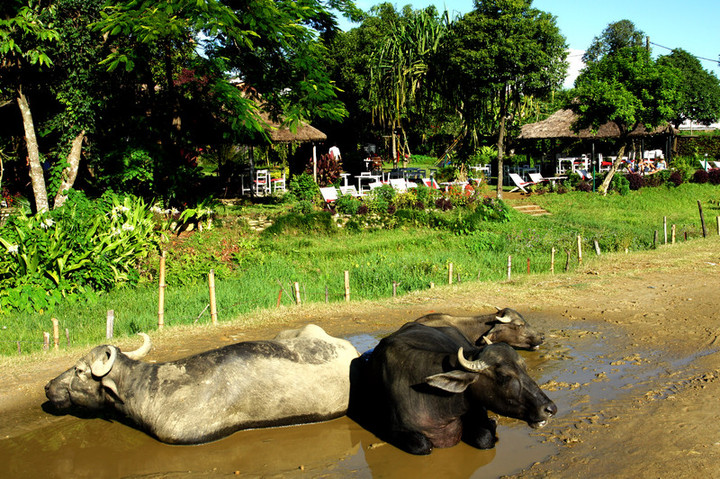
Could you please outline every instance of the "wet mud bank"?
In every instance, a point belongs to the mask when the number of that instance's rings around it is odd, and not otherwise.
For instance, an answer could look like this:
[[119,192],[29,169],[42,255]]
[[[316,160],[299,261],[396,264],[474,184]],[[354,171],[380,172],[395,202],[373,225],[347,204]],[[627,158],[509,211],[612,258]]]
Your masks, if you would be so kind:
[[[200,446],[171,446],[160,443],[139,430],[111,419],[50,415],[35,403],[24,419],[24,427],[5,431],[0,442],[0,461],[9,477],[98,477],[98,470],[105,477],[151,477],[155,478],[236,476],[241,477],[421,477],[437,476],[462,478],[489,477],[518,474],[557,454],[560,448],[577,441],[573,434],[579,424],[611,423],[616,417],[616,409],[629,398],[666,398],[692,380],[695,358],[715,351],[712,347],[689,355],[673,355],[659,349],[637,346],[623,328],[599,322],[584,321],[560,328],[556,317],[535,313],[525,316],[531,323],[546,331],[546,342],[539,351],[521,352],[530,373],[558,406],[559,412],[544,429],[532,430],[520,421],[499,417],[498,442],[494,449],[481,451],[462,443],[453,448],[436,450],[429,456],[412,456],[384,443],[346,417],[324,423],[238,432],[222,440]],[[361,351],[372,348],[390,329],[344,335]],[[658,379],[668,387],[658,388]]]

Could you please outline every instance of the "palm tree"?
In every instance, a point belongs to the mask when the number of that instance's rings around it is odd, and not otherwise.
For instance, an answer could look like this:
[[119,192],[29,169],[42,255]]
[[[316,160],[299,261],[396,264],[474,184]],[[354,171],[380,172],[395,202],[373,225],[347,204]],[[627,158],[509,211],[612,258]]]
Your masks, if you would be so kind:
[[[429,66],[428,60],[437,50],[449,24],[447,11],[440,17],[433,6],[426,9],[417,11],[405,11],[405,15],[393,22],[379,50],[372,56],[370,98],[372,105],[373,120],[392,131],[393,157],[397,158],[398,152],[409,155],[410,151],[403,121],[407,118],[408,113],[421,107],[420,97],[423,93]],[[396,134],[401,133],[401,145],[398,150]]]

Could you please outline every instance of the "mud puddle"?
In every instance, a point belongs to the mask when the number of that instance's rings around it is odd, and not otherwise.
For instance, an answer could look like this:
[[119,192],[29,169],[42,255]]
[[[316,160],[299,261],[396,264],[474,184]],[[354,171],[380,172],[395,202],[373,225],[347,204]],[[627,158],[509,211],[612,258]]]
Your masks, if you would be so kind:
[[[557,404],[560,411],[545,430],[535,431],[518,421],[499,417],[498,442],[494,450],[480,451],[462,443],[452,448],[435,450],[430,456],[412,456],[382,442],[347,417],[319,424],[238,432],[220,441],[200,446],[171,446],[160,443],[142,432],[121,423],[98,418],[84,419],[73,416],[54,416],[44,413],[37,404],[37,422],[0,441],[0,460],[4,477],[112,478],[121,477],[185,478],[229,476],[246,477],[356,477],[360,478],[447,477],[495,477],[517,473],[555,453],[564,436],[563,430],[574,422],[595,415],[609,414],[613,402],[625,395],[647,393],[659,375],[671,376],[670,372],[690,365],[693,357],[668,357],[658,350],[633,350],[627,337],[602,325],[602,331],[583,323],[583,327],[552,331],[540,352],[520,352],[527,362],[530,373]],[[362,352],[373,347],[386,332],[346,336]]]

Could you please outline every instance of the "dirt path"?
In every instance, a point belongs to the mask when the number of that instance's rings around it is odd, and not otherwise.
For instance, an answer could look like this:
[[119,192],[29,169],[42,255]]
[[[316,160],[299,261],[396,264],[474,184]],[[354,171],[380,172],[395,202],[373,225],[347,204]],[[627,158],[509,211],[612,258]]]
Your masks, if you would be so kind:
[[[519,475],[525,477],[686,477],[691,474],[716,470],[720,464],[720,355],[714,351],[720,350],[720,239],[712,238],[670,246],[648,253],[604,255],[600,260],[586,257],[586,265],[570,275],[520,277],[504,284],[463,284],[415,293],[395,300],[334,305],[312,305],[257,314],[251,318],[218,327],[175,328],[151,334],[155,345],[150,359],[164,360],[240,340],[270,337],[283,328],[313,321],[335,335],[394,329],[406,321],[431,311],[457,312],[486,311],[495,306],[516,308],[528,318],[544,318],[543,324],[553,336],[586,324],[605,325],[627,336],[621,351],[607,351],[619,357],[632,358],[636,351],[651,349],[666,352],[668,358],[692,358],[678,365],[662,354],[656,359],[661,366],[655,376],[642,379],[643,387],[629,387],[627,394],[610,401],[574,406],[571,412],[560,417],[543,432],[548,441],[560,444],[558,453]],[[0,439],[12,438],[44,421],[43,412],[33,405],[43,402],[43,384],[71,365],[87,348],[29,357],[0,359]],[[128,339],[119,343],[133,349],[138,339]],[[554,388],[572,388],[578,385],[560,384]]]

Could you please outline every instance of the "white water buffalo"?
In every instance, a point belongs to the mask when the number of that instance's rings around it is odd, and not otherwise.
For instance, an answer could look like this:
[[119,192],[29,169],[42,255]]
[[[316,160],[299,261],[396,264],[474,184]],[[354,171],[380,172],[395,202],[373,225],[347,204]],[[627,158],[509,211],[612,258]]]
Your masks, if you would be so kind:
[[496,428],[495,422],[488,417],[487,411],[523,420],[533,427],[541,427],[557,410],[555,404],[544,394],[527,372],[522,358],[506,342],[477,347],[469,342],[462,332],[452,327],[431,327],[412,321],[381,341],[375,349],[353,362],[353,387],[350,416],[392,444],[412,454],[428,454],[436,447],[450,447],[462,441],[481,449],[494,448]]
[[544,335],[532,327],[517,311],[507,308],[500,309],[495,313],[473,316],[457,316],[441,313],[434,313],[423,316],[414,321],[433,327],[453,327],[457,329],[472,343],[479,346],[488,343],[504,342],[515,348],[533,350],[537,349],[544,341]]
[[350,362],[359,355],[350,342],[329,336],[320,326],[308,325],[297,330],[283,331],[273,340],[241,342],[174,361],[154,364],[138,361],[150,350],[149,337],[143,334],[145,342],[139,350],[124,354],[116,346],[106,345],[95,347],[70,369],[48,383],[45,387],[47,397],[55,408],[60,411],[74,409],[115,411],[161,441],[174,444],[196,444],[218,439],[241,429],[287,425],[326,420],[344,415],[348,408]]

